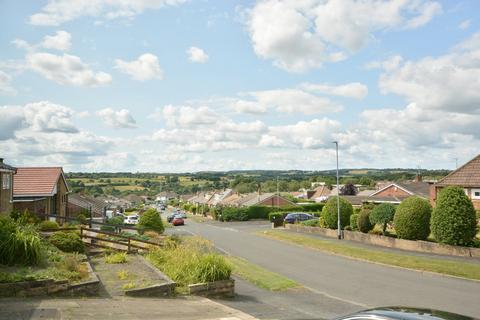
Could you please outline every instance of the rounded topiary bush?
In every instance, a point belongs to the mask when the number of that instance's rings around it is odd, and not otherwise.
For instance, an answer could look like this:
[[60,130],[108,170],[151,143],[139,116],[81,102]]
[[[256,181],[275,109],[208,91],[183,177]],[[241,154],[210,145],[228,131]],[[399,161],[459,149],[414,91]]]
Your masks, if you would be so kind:
[[432,209],[428,201],[419,197],[414,196],[408,198],[401,203],[396,210],[394,217],[394,226],[398,238],[413,240],[426,240],[430,233],[430,218]]
[[156,209],[149,209],[141,215],[137,228],[142,232],[146,230],[148,230],[155,231],[159,233],[163,233],[164,229],[163,223],[159,214]]
[[64,252],[84,252],[84,244],[78,234],[74,232],[64,232],[60,231],[55,233],[48,239],[52,244],[59,249]]
[[362,232],[363,233],[367,233],[371,230],[373,229],[374,225],[371,224],[369,217],[371,210],[367,209],[363,209],[358,216],[357,224],[358,228],[358,230]]
[[467,196],[462,188],[453,186],[441,190],[436,201],[436,206],[432,213],[431,222],[432,233],[437,241],[442,243],[454,245],[471,245],[476,234],[476,213],[471,200]]
[[[337,229],[337,220],[338,222],[337,213],[337,196],[333,197],[330,197],[327,202],[322,211],[322,216],[325,223],[328,228],[333,229]],[[341,229],[348,225],[350,221],[350,217],[353,212],[353,208],[350,202],[340,197],[340,215]]]
[[384,236],[386,233],[387,224],[391,222],[394,218],[396,208],[393,204],[387,203],[382,203],[374,208],[370,214],[369,219],[370,217],[370,222],[373,224],[380,224],[382,227],[382,232]]
[[45,220],[40,223],[39,228],[41,231],[50,230],[58,230],[59,228],[58,222]]
[[350,225],[351,229],[355,231],[356,230],[358,230],[358,226],[357,222],[358,220],[359,214],[355,213],[350,216]]

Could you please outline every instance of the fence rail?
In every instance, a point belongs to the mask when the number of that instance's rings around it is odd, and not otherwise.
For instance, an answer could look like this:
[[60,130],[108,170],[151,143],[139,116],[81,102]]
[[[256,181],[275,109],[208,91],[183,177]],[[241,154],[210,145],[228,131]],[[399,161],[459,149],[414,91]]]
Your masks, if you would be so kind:
[[[88,228],[80,227],[80,236],[84,239],[88,239],[93,240],[88,243],[91,245],[100,247],[113,248],[117,249],[122,250],[122,248],[114,247],[100,244],[97,242],[106,242],[119,245],[125,247],[127,252],[131,252],[132,248],[144,250],[149,250],[148,246],[155,246],[160,247],[164,244],[145,240],[141,240],[136,238],[131,237],[122,235],[115,233]],[[122,240],[118,240],[98,237],[98,234],[102,234],[121,239]],[[145,244],[144,246],[138,243]]]

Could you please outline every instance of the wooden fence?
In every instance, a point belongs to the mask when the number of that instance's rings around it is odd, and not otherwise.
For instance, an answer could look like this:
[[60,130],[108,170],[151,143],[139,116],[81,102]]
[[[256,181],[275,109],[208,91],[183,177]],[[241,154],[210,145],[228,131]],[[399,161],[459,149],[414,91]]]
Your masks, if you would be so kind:
[[[90,245],[93,246],[105,248],[111,248],[128,252],[136,251],[141,250],[147,251],[153,246],[160,247],[164,244],[161,243],[138,239],[133,237],[123,235],[116,233],[98,230],[90,228],[80,227],[80,235],[82,239],[85,242]],[[105,235],[110,238],[101,237],[97,236],[100,234]]]

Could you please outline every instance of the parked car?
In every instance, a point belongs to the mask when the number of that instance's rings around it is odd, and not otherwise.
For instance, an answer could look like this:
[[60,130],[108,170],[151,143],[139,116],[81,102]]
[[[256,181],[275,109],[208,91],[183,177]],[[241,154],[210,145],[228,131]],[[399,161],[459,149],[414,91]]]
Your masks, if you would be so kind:
[[378,308],[361,311],[350,315],[338,318],[335,320],[475,320],[473,318],[466,316],[448,312],[429,309],[423,309],[404,307],[381,307],[383,308]]
[[284,219],[284,222],[287,223],[294,223],[307,220],[316,219],[313,215],[305,213],[297,212],[293,212],[295,213],[288,213]]
[[139,216],[137,215],[128,215],[130,216],[125,216],[124,220],[124,224],[129,225],[134,225],[138,224],[139,220]]
[[184,219],[179,216],[175,216],[172,221],[172,224],[175,226],[184,225]]
[[173,212],[173,213],[167,216],[167,222],[171,223],[175,216],[179,214],[177,212]]

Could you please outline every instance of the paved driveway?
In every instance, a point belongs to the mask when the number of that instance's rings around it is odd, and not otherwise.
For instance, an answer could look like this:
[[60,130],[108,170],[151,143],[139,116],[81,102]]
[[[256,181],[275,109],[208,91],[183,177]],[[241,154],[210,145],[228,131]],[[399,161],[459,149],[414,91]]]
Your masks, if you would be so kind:
[[[242,257],[254,263],[293,279],[302,284],[314,294],[319,308],[311,311],[320,317],[325,318],[368,307],[398,305],[434,308],[468,315],[480,318],[480,282],[459,279],[438,275],[379,265],[345,258],[310,249],[284,243],[255,235],[254,231],[268,227],[259,223],[234,224],[210,223],[196,223],[190,219],[185,226],[169,230],[169,232],[197,234],[213,241],[218,248],[230,254]],[[291,299],[291,304],[295,306],[295,301]]]

